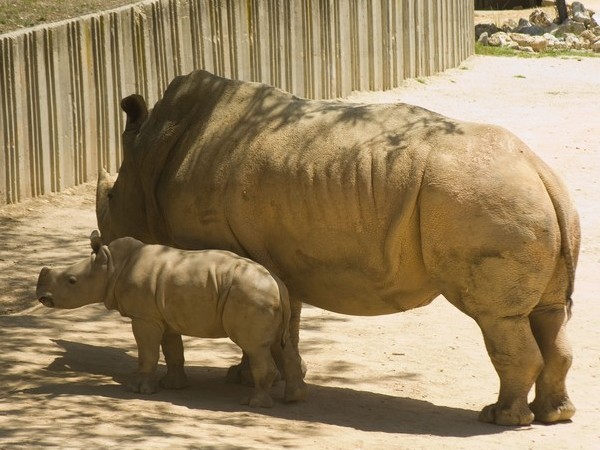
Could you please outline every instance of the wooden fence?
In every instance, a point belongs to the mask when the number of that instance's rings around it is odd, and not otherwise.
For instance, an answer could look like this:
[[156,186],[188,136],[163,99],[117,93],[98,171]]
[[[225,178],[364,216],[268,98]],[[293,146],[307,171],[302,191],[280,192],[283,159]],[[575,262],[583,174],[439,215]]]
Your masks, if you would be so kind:
[[391,89],[405,79],[433,74],[458,65],[474,51],[472,0],[153,0],[98,14],[0,36],[0,205],[60,190],[95,178],[98,168],[102,166],[114,173],[119,167],[121,156],[120,134],[124,125],[124,116],[119,108],[120,98],[136,92],[145,96],[150,105],[156,101],[174,76],[202,67],[224,77],[269,83],[306,98],[332,98],[345,96],[354,91]]

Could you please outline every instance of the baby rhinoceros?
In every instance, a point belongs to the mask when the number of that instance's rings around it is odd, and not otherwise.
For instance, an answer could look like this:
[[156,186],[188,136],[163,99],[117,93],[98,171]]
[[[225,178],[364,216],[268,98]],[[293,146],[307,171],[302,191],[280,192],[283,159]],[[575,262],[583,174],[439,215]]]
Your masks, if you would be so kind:
[[138,349],[138,370],[131,387],[135,392],[152,393],[156,391],[155,375],[161,344],[167,366],[167,373],[160,381],[160,385],[167,388],[181,388],[187,384],[181,335],[209,338],[230,337],[248,356],[255,387],[251,396],[242,402],[251,406],[270,407],[273,403],[269,390],[278,372],[277,365],[286,381],[285,401],[303,400],[306,390],[299,355],[288,341],[288,330],[290,311],[287,289],[281,281],[261,265],[226,251],[217,250],[187,251],[159,245],[146,245],[135,239],[128,237],[115,240],[107,246],[102,244],[99,233],[95,231],[91,236],[92,253],[90,258],[62,269],[41,269],[37,286],[37,295],[40,302],[48,307],[71,309],[102,301],[109,310],[117,309],[123,316],[131,317],[133,331]]

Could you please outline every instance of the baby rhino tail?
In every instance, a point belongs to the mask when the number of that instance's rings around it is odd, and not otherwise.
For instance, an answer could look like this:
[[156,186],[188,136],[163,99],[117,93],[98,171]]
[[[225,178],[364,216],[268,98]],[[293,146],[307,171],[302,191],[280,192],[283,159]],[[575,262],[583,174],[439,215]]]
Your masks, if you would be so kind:
[[276,282],[278,286],[280,303],[281,304],[282,318],[281,342],[281,346],[284,347],[289,339],[290,333],[289,329],[291,313],[291,309],[290,305],[289,294],[287,288],[283,282],[277,277],[273,275],[273,277]]

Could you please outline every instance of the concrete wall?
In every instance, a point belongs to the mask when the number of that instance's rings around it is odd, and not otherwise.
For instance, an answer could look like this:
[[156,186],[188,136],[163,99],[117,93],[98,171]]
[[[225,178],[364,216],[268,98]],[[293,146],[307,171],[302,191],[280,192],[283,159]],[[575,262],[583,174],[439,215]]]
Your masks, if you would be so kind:
[[107,12],[0,36],[0,205],[60,190],[95,178],[98,167],[103,166],[114,173],[120,165],[121,151],[120,135],[125,119],[119,108],[120,98],[136,92],[145,96],[150,105],[156,101],[174,76],[203,68],[225,77],[270,83],[302,97],[315,98],[332,98],[344,96],[355,90],[384,90],[398,86],[402,79],[429,75],[456,66],[473,53],[473,0],[153,0]]

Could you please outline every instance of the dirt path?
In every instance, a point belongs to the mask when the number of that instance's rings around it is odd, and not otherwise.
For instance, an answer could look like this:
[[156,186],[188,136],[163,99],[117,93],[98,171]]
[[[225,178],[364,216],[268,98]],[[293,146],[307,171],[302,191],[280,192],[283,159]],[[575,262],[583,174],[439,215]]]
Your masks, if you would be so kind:
[[[521,137],[566,179],[582,217],[583,241],[575,295],[575,311],[569,330],[575,349],[575,360],[568,382],[578,412],[572,423],[512,429],[477,423],[478,410],[497,396],[498,383],[475,323],[439,298],[429,307],[397,315],[367,318],[343,316],[308,307],[304,309],[300,349],[309,366],[310,400],[297,406],[280,403],[282,385],[274,388],[275,408],[257,411],[236,404],[248,388],[224,384],[225,368],[238,360],[239,350],[226,340],[185,340],[191,387],[181,392],[161,391],[157,395],[141,397],[126,392],[121,384],[135,367],[135,348],[128,321],[97,306],[71,311],[50,311],[39,308],[14,315],[0,316],[0,338],[4,344],[0,357],[0,448],[63,447],[86,448],[259,448],[346,449],[351,448],[590,449],[599,447],[600,351],[599,304],[600,274],[600,143],[600,59],[517,59],[474,57],[458,69],[418,82],[413,80],[394,92],[356,95],[355,101],[408,101],[457,118],[501,124]],[[0,306],[15,311],[34,304],[33,293],[38,269],[45,264],[62,264],[88,253],[87,237],[95,224],[92,186],[84,186],[60,195],[0,209]]]

